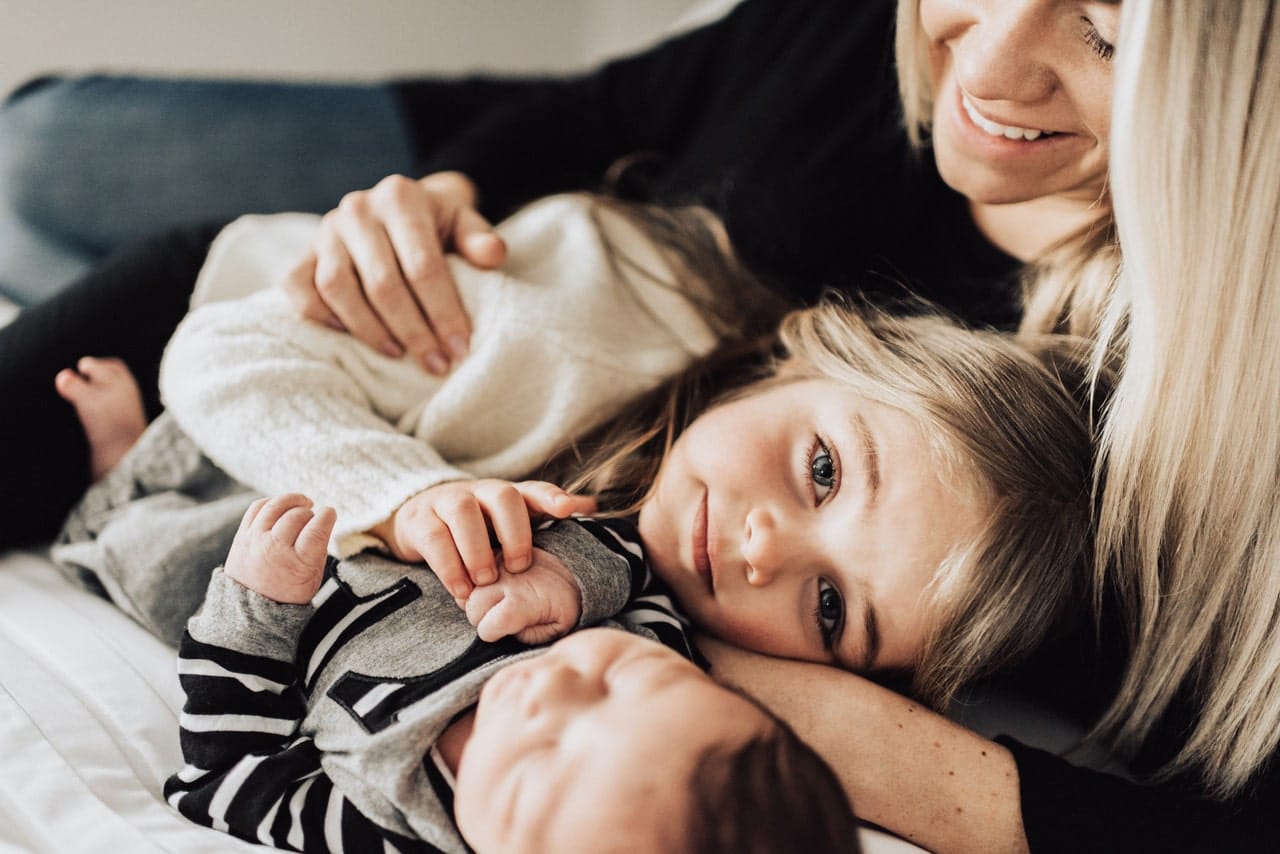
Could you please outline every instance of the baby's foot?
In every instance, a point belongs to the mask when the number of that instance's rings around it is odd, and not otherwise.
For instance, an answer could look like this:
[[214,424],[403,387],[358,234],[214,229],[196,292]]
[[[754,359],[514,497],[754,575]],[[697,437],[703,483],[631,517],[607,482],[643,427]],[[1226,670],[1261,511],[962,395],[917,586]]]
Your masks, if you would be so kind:
[[77,362],[76,369],[64,369],[57,374],[54,381],[57,392],[75,408],[89,443],[91,455],[91,475],[95,482],[112,470],[146,428],[146,418],[139,387],[124,363],[120,359],[84,357]]

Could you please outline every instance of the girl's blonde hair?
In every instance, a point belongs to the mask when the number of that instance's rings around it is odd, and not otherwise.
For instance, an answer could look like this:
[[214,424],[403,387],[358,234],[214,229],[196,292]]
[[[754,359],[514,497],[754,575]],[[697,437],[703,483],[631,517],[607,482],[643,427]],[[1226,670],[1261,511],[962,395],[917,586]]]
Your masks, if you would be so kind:
[[709,407],[784,383],[810,378],[829,378],[859,394],[909,413],[934,442],[935,463],[947,473],[979,486],[992,508],[981,533],[951,553],[932,583],[933,630],[911,675],[914,693],[937,708],[945,707],[961,687],[1022,657],[1071,600],[1083,596],[1090,536],[1089,484],[1092,467],[1089,416],[1073,393],[1083,384],[1086,348],[1079,341],[1055,335],[1020,343],[1006,335],[968,330],[938,315],[898,316],[833,300],[786,316],[776,338],[730,346],[695,364],[683,376],[651,394],[562,457],[543,475],[553,479],[577,471],[571,487],[601,494],[602,506],[623,514],[634,513],[646,497],[663,458],[682,430]]
[[[1120,690],[1093,734],[1124,755],[1132,755],[1146,742],[1163,716],[1190,711],[1186,742],[1155,777],[1192,774],[1215,796],[1237,793],[1280,746],[1280,426],[1280,159],[1280,24],[1273,0],[1191,3],[1180,0],[1125,0],[1116,61],[1110,180],[1114,218],[1106,217],[1030,270],[1025,329],[1064,328],[1096,338],[1095,365],[1124,358],[1123,372],[1102,431],[1096,480],[1098,537],[1092,597],[1097,611],[1109,590],[1118,597],[1131,654]],[[898,69],[908,131],[917,143],[926,143],[932,104],[927,45],[919,24],[916,0],[899,0]]]

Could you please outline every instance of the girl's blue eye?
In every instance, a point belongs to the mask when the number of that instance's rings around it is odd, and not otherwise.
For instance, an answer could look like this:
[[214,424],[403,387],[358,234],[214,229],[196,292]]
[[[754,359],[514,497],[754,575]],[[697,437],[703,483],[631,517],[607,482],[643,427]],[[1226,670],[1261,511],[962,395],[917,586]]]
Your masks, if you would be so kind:
[[842,625],[844,614],[844,607],[842,598],[837,588],[825,579],[819,578],[818,585],[817,607],[815,611],[815,618],[826,649],[831,649]]
[[834,459],[822,440],[818,439],[815,443],[810,453],[809,466],[809,477],[813,485],[816,502],[821,503],[835,486],[837,473]]

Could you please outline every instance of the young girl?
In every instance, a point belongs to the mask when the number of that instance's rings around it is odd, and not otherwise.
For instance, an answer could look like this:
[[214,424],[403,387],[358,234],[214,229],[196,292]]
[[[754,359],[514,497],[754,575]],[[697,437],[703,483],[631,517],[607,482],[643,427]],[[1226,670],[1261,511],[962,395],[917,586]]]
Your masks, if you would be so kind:
[[[511,484],[508,479],[531,476],[599,494],[601,509],[635,517],[655,570],[701,627],[758,650],[871,672],[908,671],[920,696],[941,705],[973,677],[1014,660],[1047,630],[1075,582],[1088,538],[1089,419],[1071,395],[1073,360],[1063,339],[1047,339],[1038,356],[1014,340],[926,316],[900,318],[832,303],[789,315],[776,342],[733,342],[663,386],[662,382],[722,339],[720,316],[766,317],[767,300],[742,277],[703,212],[627,208],[578,195],[537,202],[500,227],[511,254],[501,273],[453,265],[477,332],[469,358],[443,379],[330,330],[297,320],[276,292],[207,306],[190,314],[167,350],[162,383],[172,417],[220,469],[258,492],[301,492],[339,511],[332,545],[341,557],[372,545],[407,560],[426,560],[457,599],[529,564],[531,512],[562,516],[587,507],[543,482]],[[270,277],[313,237],[314,219],[242,220],[216,242],[197,290],[209,294]],[[109,580],[138,570],[136,561],[98,543],[141,478],[127,466],[102,482],[72,522],[75,555],[60,551],[67,561]],[[244,504],[233,515],[208,573],[223,554]],[[167,561],[155,559],[140,575],[151,579]],[[499,568],[489,537],[502,548]]]

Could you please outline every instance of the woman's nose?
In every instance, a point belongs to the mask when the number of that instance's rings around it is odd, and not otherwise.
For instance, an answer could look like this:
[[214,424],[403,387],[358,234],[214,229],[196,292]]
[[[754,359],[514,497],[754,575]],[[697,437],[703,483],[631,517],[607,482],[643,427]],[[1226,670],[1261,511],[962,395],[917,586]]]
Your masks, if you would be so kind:
[[1054,42],[1048,29],[1051,25],[1042,4],[1025,0],[980,3],[982,9],[971,25],[952,47],[957,81],[966,93],[979,101],[996,102],[1036,103],[1049,96],[1057,84],[1046,46]]

